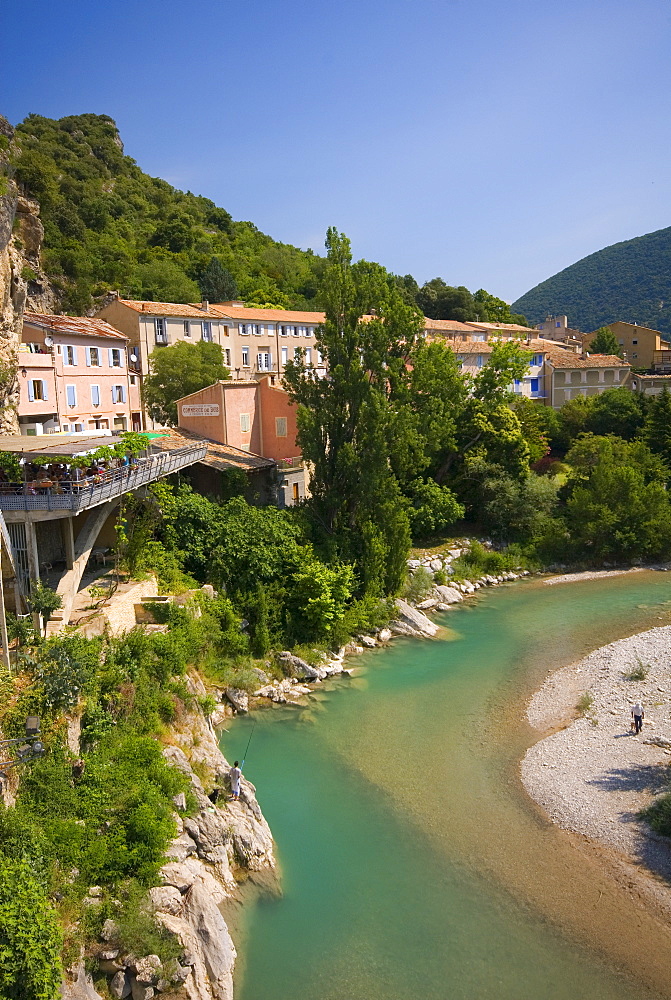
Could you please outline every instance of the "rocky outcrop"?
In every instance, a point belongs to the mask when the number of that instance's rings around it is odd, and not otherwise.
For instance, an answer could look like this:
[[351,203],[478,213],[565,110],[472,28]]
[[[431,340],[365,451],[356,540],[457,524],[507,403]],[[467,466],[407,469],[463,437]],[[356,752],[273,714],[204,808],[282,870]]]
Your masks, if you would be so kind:
[[0,116],[0,435],[19,433],[16,407],[18,403],[17,354],[21,336],[24,309],[28,307],[37,311],[52,311],[54,303],[53,292],[40,264],[40,252],[44,231],[39,216],[39,206],[37,202],[20,194],[17,186],[11,175],[10,160],[15,151],[13,129],[6,119]]
[[439,626],[434,623],[422,612],[414,608],[405,601],[399,598],[396,601],[397,619],[390,624],[391,634],[427,637],[434,636],[439,630]]

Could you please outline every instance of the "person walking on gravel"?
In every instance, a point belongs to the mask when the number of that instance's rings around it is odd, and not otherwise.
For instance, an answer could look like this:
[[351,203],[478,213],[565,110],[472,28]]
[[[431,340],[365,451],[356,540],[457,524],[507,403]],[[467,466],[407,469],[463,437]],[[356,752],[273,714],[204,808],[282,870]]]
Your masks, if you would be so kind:
[[637,701],[632,708],[631,713],[634,724],[635,734],[639,734],[642,729],[644,715],[644,711],[640,701]]

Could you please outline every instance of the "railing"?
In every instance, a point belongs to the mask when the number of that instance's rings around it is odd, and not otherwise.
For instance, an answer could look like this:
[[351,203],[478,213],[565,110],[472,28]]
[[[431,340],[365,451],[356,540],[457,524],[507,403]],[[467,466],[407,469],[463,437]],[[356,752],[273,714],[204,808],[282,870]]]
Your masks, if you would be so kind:
[[80,480],[61,480],[57,483],[47,485],[48,481],[22,484],[0,484],[0,511],[78,511],[98,505],[201,460],[206,454],[206,445],[195,445],[165,452],[137,460],[134,465],[101,472],[97,475]]

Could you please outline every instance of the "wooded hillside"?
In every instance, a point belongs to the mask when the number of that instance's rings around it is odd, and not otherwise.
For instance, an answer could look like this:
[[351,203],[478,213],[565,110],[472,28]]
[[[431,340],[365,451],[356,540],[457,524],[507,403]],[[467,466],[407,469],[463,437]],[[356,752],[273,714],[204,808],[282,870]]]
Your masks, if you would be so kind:
[[612,245],[586,257],[536,286],[513,303],[512,309],[523,312],[533,324],[541,321],[549,314],[566,314],[572,327],[588,332],[617,320],[633,322],[671,334],[671,227]]

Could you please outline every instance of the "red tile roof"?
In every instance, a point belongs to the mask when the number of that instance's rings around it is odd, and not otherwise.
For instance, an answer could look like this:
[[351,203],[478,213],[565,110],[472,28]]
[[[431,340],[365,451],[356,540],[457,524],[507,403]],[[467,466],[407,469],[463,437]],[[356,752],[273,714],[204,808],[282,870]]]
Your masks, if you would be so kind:
[[585,355],[580,355],[567,351],[561,351],[556,348],[548,352],[548,360],[553,368],[570,369],[603,368],[630,368],[629,363],[616,356],[595,354]]
[[210,305],[207,312],[200,305],[177,303],[158,302],[142,300],[127,300],[119,298],[117,301],[136,312],[153,316],[172,316],[181,318],[218,319],[220,314],[213,311]]
[[231,306],[224,304],[211,304],[210,308],[218,317],[237,319],[243,321],[251,321],[282,322],[306,325],[318,325],[324,322],[326,315],[322,312],[255,308],[251,307]]
[[72,317],[63,315],[45,314],[30,312],[24,312],[24,325],[36,326],[48,331],[53,331],[70,335],[90,336],[110,338],[127,342],[128,338],[104,320],[94,317]]

